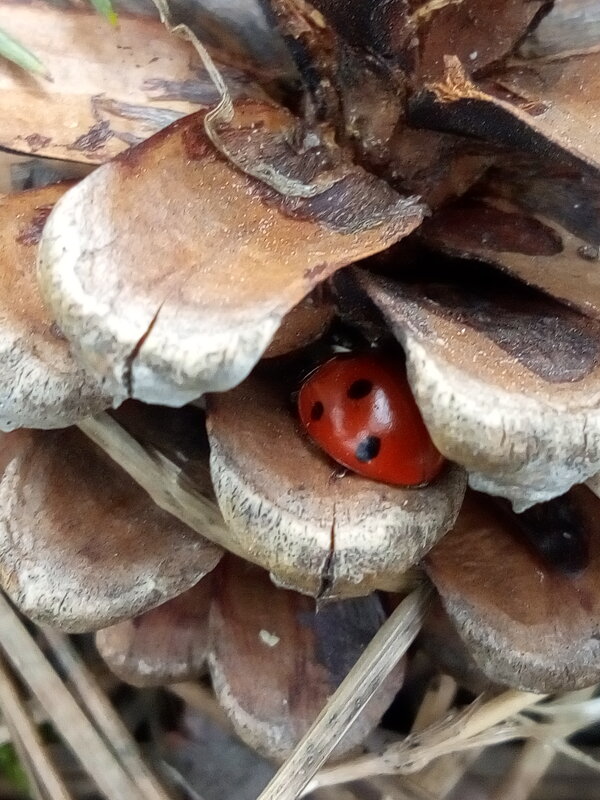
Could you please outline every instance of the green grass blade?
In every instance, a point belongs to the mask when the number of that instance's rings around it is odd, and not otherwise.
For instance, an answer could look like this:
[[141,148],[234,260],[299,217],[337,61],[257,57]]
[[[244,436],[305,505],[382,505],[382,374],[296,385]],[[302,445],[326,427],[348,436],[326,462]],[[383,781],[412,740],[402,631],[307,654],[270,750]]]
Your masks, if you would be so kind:
[[117,14],[113,8],[111,0],[89,0],[98,13],[107,19],[111,25],[117,25]]
[[14,63],[25,70],[49,79],[50,77],[44,64],[30,51],[23,45],[8,34],[4,30],[0,29],[0,56]]
[[0,746],[0,773],[13,788],[19,791],[28,792],[28,784],[27,777],[19,761],[16,751],[10,742]]

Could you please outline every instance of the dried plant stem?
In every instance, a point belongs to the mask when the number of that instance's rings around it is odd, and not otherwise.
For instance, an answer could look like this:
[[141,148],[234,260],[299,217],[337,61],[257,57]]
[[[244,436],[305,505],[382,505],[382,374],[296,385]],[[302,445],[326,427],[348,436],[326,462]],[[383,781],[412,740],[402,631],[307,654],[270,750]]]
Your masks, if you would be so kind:
[[415,717],[411,731],[414,733],[421,731],[445,715],[449,710],[456,694],[457,686],[453,678],[444,674],[442,674],[432,679],[421,704]]
[[546,695],[510,690],[484,703],[476,704],[440,723],[435,723],[428,728],[401,741],[390,745],[380,754],[370,754],[321,771],[310,785],[316,787],[363,779],[380,774],[408,774],[421,770],[435,759],[454,752],[472,748],[476,749],[484,745],[519,737],[523,729],[516,724],[499,730],[495,728],[499,723],[513,717],[521,711],[541,701]]
[[48,800],[48,795],[43,792],[41,783],[38,775],[31,762],[29,754],[23,742],[14,731],[11,739],[18,761],[27,778],[28,790],[31,795],[32,800]]
[[471,750],[459,751],[436,759],[426,767],[418,772],[409,776],[401,776],[400,781],[405,790],[410,789],[409,795],[421,798],[432,798],[436,800],[443,798],[452,791],[475,760],[479,757],[484,748],[477,748]]
[[[493,800],[526,800],[552,764],[558,749],[562,752],[569,750],[565,754],[580,761],[586,758],[586,765],[590,766],[585,755],[560,739],[547,737],[547,739],[535,739],[526,743],[510,769],[494,793]],[[563,705],[566,711],[571,707],[585,706],[586,700],[592,700],[597,687],[592,687],[586,689],[568,693],[552,702],[546,709],[540,709],[546,716],[549,711],[558,712]],[[575,715],[575,720],[563,730],[563,736],[567,736],[593,722],[584,713],[580,716]]]
[[585,766],[589,769],[595,772],[600,772],[600,761],[582,751],[578,748],[570,744],[564,740],[560,739],[552,743],[555,750],[561,754]]
[[508,690],[481,705],[466,721],[457,738],[463,741],[487,730],[501,722],[540,702],[549,695],[515,690]]
[[[408,777],[403,776],[400,780],[406,794],[420,798],[444,798],[456,785],[470,765],[478,757],[480,750],[476,750],[453,753],[439,758],[418,772]],[[411,732],[418,733],[445,716],[450,709],[456,695],[457,685],[453,678],[443,674],[432,679],[414,721]]]
[[13,743],[20,754],[24,769],[30,774],[30,782],[34,785],[43,786],[46,796],[53,800],[71,800],[71,796],[51,761],[41,740],[34,722],[26,707],[20,698],[18,688],[11,676],[3,658],[0,658],[0,706]]
[[228,718],[214,695],[208,688],[196,683],[186,682],[167,686],[166,688],[181,699],[195,710],[215,723],[224,730],[230,732],[234,731]]
[[192,787],[187,779],[173,766],[164,760],[161,760],[161,766],[163,771],[168,774],[174,785],[178,786],[182,789],[187,800],[204,800],[204,798]]
[[354,792],[349,789],[341,787],[335,787],[314,793],[314,800],[359,800],[359,796]]
[[419,787],[405,786],[397,776],[374,776],[367,782],[360,782],[359,787],[365,783],[369,786],[374,788],[380,794],[380,800],[439,800],[438,796],[433,795],[426,791],[421,791]]
[[432,591],[426,586],[419,586],[399,605],[377,633],[299,744],[260,796],[259,800],[294,800],[306,790],[313,776],[324,763],[413,641],[421,627]]
[[105,413],[82,421],[77,425],[88,437],[118,464],[146,491],[157,505],[214,542],[219,544],[230,539],[226,525],[215,502],[201,494],[179,480],[181,471],[171,462],[157,453],[150,454],[111,417]]
[[552,763],[556,754],[555,750],[550,743],[534,740],[526,743],[518,757],[494,793],[493,800],[526,800]]
[[145,800],[145,798],[119,763],[51,666],[4,596],[0,594],[0,646],[11,664],[38,699],[48,715],[56,731],[68,745],[105,797],[111,800],[118,798],[129,800]]
[[45,629],[44,634],[55,655],[67,674],[68,679],[75,688],[83,706],[94,722],[97,728],[103,735],[107,743],[147,800],[170,800],[169,796],[160,784],[157,778],[142,760],[136,743],[92,675],[67,637],[55,630]]
[[[47,721],[47,715],[38,707],[31,708],[29,702],[26,702],[25,707],[28,717],[36,727]],[[0,724],[0,746],[5,744],[11,742],[12,738],[11,732],[6,724]]]

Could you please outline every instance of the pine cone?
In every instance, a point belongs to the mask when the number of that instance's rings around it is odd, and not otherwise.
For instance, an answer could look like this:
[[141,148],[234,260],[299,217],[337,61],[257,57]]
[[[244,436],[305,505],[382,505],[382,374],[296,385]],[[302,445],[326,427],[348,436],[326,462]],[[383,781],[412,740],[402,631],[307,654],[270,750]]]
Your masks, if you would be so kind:
[[[600,293],[598,280],[600,169],[599,31],[593,2],[526,0],[373,0],[263,0],[267,23],[253,51],[217,25],[205,35],[233,100],[233,115],[214,113],[219,97],[190,44],[169,34],[156,19],[121,15],[119,31],[102,30],[94,14],[2,0],[0,25],[36,48],[54,80],[49,85],[2,66],[0,145],[13,151],[89,164],[75,179],[6,195],[1,200],[0,405],[0,584],[26,616],[71,631],[97,631],[98,648],[116,673],[139,686],[193,678],[208,663],[220,701],[242,736],[271,757],[289,753],[385,618],[383,593],[404,594],[426,574],[440,595],[419,644],[464,684],[489,683],[546,692],[590,686],[600,680],[600,483]],[[309,373],[333,354],[349,350],[387,359],[408,381],[432,442],[445,459],[444,468],[419,488],[338,470],[301,427],[293,399]],[[350,749],[374,727],[403,680],[401,664],[341,746]]]

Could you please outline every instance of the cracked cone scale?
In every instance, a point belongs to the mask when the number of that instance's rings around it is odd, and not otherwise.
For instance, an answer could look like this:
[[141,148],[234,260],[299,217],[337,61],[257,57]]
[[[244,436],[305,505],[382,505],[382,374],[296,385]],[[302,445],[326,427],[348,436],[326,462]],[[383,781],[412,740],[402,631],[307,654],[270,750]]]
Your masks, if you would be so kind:
[[[570,0],[446,1],[262,0],[274,50],[260,54],[211,31],[211,53],[232,97],[232,118],[213,115],[220,97],[190,43],[171,35],[155,18],[122,14],[119,31],[96,34],[97,18],[85,9],[43,8],[45,36],[32,43],[54,77],[48,85],[0,63],[0,96],[15,112],[0,111],[0,145],[18,152],[86,163],[91,171],[83,180],[6,194],[0,200],[0,586],[31,619],[71,631],[96,631],[98,650],[118,675],[139,686],[198,677],[208,666],[220,701],[238,733],[260,752],[279,759],[288,755],[385,618],[381,592],[404,593],[427,576],[439,595],[418,644],[465,685],[508,686],[541,693],[589,686],[600,680],[598,558],[600,499],[592,492],[600,466],[600,93],[598,43]],[[398,487],[342,471],[303,431],[294,402],[303,380],[325,360],[352,351],[383,353],[407,378],[430,436],[447,463],[425,487]],[[356,745],[373,729],[404,679],[402,663],[351,730],[337,754]],[[39,9],[25,0],[0,0],[0,27],[23,39]],[[351,404],[378,390],[370,385],[347,395]]]

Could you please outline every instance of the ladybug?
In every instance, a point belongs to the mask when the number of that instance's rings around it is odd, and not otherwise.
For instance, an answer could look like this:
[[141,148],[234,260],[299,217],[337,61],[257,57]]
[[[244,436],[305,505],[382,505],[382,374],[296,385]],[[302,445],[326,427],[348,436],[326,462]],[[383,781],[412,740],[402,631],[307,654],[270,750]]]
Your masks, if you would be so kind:
[[421,486],[433,480],[440,471],[445,461],[431,440],[409,386],[403,365],[379,354],[337,356],[324,363],[307,377],[298,394],[298,409],[301,423],[313,441],[333,459],[354,472],[374,480],[399,486]]

